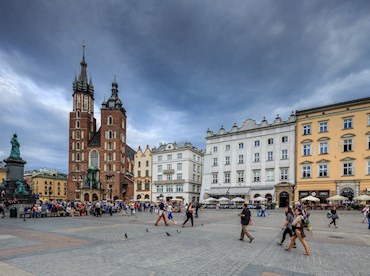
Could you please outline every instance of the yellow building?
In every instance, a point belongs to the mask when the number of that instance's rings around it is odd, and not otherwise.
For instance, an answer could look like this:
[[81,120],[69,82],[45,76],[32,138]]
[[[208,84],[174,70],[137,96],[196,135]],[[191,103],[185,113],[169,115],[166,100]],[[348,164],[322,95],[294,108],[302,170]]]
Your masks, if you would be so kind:
[[41,173],[35,175],[32,179],[32,186],[34,194],[39,194],[39,198],[42,198],[48,200],[67,200],[67,176],[64,174],[56,174]]
[[321,198],[321,203],[326,203],[326,198],[338,194],[345,196],[351,199],[356,196],[370,192],[370,97],[356,100],[329,105],[305,110],[297,111],[296,146],[296,177],[295,200],[296,202],[302,198],[310,195]]
[[0,183],[4,180],[2,179],[6,180],[7,176],[7,169],[5,168],[5,164],[2,162],[0,162]]
[[152,168],[152,154],[150,149],[148,145],[143,153],[140,146],[134,156],[135,161],[134,168],[134,201],[151,201],[152,195],[151,191],[152,175],[151,176]]

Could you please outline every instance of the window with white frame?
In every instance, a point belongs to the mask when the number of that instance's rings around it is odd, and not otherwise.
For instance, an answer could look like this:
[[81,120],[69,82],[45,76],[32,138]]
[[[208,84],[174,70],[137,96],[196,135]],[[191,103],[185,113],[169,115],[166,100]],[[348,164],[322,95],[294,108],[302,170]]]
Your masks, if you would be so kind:
[[287,149],[283,149],[281,152],[281,159],[284,160],[288,159],[288,150]]
[[225,159],[225,165],[230,165],[230,156],[226,156]]
[[163,180],[163,176],[161,175],[157,175],[157,177],[158,181],[162,181]]
[[352,118],[344,118],[343,121],[343,129],[349,129],[353,127]]
[[217,147],[215,147],[217,146],[213,147],[213,152],[217,152]]
[[244,162],[244,155],[239,155],[239,159],[238,162],[239,164],[243,164]]
[[162,161],[162,156],[158,156],[158,161]]
[[260,145],[260,141],[259,140],[255,140],[254,143],[254,147],[259,147]]
[[218,173],[213,173],[212,176],[212,183],[216,184],[217,182],[218,184]]
[[304,144],[303,147],[303,156],[307,156],[311,155],[311,145],[309,144]]
[[239,149],[243,149],[244,147],[244,143],[239,143]]
[[272,145],[274,142],[273,138],[269,138],[268,141],[268,145]]
[[353,166],[353,162],[343,162],[343,175],[347,176],[354,175]]
[[169,192],[173,192],[173,185],[167,185],[166,189],[168,193]]
[[274,170],[272,169],[268,169],[270,170],[266,170],[266,181],[274,181]]
[[157,192],[158,192],[162,193],[163,191],[164,186],[157,186]]
[[229,151],[230,149],[230,145],[226,145],[225,148],[226,151]]
[[287,143],[288,141],[288,136],[283,136],[282,139],[282,143]]
[[311,134],[311,125],[304,125],[303,128],[303,135],[307,135]]
[[273,152],[272,151],[268,151],[267,161],[268,160],[269,161],[273,161],[274,157],[273,156]]
[[177,155],[177,159],[182,159],[182,153],[178,153]]
[[182,171],[182,163],[177,163],[177,171]]
[[260,174],[261,176],[260,170],[254,170],[253,173],[253,181],[256,182],[260,182]]
[[157,173],[158,172],[162,172],[162,165],[158,165]]
[[230,172],[224,172],[224,182],[226,183],[230,183]]
[[172,164],[167,164],[167,170],[172,170]]
[[177,180],[182,180],[183,178],[182,177],[182,173],[177,173]]
[[218,166],[218,158],[213,158],[213,166]]
[[280,179],[283,180],[288,180],[288,168],[281,168],[280,171]]
[[172,160],[172,155],[170,154],[168,155],[167,156],[167,160]]
[[196,164],[193,164],[193,172],[196,172]]
[[302,176],[303,178],[307,178],[311,177],[311,165],[303,165],[302,168]]
[[343,152],[348,152],[353,151],[353,140],[351,139],[343,139]]
[[370,175],[370,160],[367,160],[367,175]]
[[320,177],[324,177],[328,176],[328,165],[326,164],[319,164],[318,167],[318,176]]
[[320,147],[320,154],[328,154],[328,142],[320,142],[319,149]]
[[319,131],[320,133],[325,132],[329,131],[328,130],[328,123],[326,122],[320,122],[319,125]]
[[183,192],[183,184],[177,184],[176,187],[176,192]]
[[167,174],[167,180],[172,180],[172,174]]
[[238,179],[238,183],[243,182],[244,182],[244,171],[238,171],[237,173]]
[[255,153],[254,156],[254,162],[260,162],[260,154],[259,153]]

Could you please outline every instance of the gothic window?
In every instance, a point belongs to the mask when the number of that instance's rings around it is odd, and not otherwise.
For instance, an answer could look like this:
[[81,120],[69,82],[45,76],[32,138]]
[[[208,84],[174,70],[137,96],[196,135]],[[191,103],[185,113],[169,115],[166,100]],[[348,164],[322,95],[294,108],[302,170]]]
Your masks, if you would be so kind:
[[94,166],[92,167],[97,168],[99,167],[99,155],[98,151],[94,150],[93,149],[90,153],[90,161],[89,159],[90,166]]
[[76,118],[80,118],[80,111],[77,111],[76,116]]
[[112,143],[110,141],[108,144],[108,150],[112,150]]
[[108,139],[113,139],[113,133],[110,129],[108,132]]
[[76,153],[76,161],[80,161],[80,153]]
[[77,119],[76,124],[76,128],[80,128],[80,123]]
[[86,112],[88,109],[88,98],[85,94],[84,99],[84,106],[83,107]]
[[110,164],[108,164],[108,171],[112,171],[112,165]]
[[80,143],[78,141],[76,144],[76,150],[80,150]]
[[109,116],[107,120],[107,124],[110,125],[114,124],[113,123],[113,120],[112,116]]
[[81,99],[80,95],[77,95],[77,108],[80,108],[81,106]]

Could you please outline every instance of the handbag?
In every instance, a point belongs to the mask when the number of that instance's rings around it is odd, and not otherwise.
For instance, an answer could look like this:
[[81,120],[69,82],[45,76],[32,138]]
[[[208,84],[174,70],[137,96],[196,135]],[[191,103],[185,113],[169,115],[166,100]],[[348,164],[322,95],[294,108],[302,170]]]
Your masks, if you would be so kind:
[[328,217],[326,218],[330,218],[328,219],[332,218],[332,215],[329,211],[326,216]]

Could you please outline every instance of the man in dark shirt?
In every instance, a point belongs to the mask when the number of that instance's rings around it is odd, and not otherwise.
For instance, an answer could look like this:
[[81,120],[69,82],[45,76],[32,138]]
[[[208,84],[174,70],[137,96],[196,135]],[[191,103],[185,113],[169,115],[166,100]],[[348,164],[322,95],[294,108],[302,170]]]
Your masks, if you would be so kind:
[[168,225],[168,224],[166,220],[165,213],[165,209],[166,211],[164,201],[162,200],[159,206],[159,216],[155,224],[155,226],[158,226],[158,223],[161,219],[162,217],[165,223],[167,227]]
[[249,224],[251,216],[251,212],[250,211],[247,207],[247,204],[245,203],[243,208],[242,213],[238,214],[241,218],[241,222],[242,228],[239,241],[240,240],[243,241],[244,239],[244,235],[245,235],[250,239],[250,243],[252,242],[254,238],[251,236],[247,230],[247,227]]

